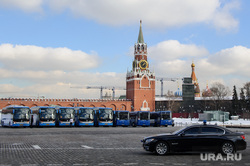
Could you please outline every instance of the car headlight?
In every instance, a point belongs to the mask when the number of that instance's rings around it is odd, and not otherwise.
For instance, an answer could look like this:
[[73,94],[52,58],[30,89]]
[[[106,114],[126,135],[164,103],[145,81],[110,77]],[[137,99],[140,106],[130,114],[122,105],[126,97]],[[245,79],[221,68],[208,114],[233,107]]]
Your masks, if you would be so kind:
[[147,139],[146,141],[145,139],[145,144],[147,144],[153,141],[155,139]]

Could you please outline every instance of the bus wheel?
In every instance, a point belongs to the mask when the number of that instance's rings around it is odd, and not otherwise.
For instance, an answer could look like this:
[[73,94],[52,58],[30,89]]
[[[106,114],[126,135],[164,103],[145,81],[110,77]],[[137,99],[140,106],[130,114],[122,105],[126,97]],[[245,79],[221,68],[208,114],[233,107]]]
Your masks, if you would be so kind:
[[168,125],[165,125],[165,127],[168,127]]
[[135,127],[136,127],[135,123],[133,123],[132,126]]

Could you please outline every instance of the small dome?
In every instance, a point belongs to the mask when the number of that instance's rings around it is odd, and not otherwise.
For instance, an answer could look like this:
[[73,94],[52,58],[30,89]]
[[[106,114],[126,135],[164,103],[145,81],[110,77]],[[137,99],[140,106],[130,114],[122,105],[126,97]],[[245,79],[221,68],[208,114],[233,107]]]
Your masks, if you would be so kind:
[[191,67],[195,67],[195,64],[193,63],[192,62]]
[[182,96],[182,92],[178,87],[178,90],[173,94],[176,96],[177,96],[181,97]]

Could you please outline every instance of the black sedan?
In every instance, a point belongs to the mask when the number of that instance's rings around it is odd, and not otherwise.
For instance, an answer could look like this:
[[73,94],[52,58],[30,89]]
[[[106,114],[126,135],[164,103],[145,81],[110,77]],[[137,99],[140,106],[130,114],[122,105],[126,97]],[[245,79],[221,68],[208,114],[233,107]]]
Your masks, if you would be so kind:
[[143,148],[147,151],[155,152],[159,155],[164,155],[170,152],[185,152],[189,151],[198,152],[213,152],[225,154],[235,153],[237,151],[246,149],[246,144],[245,137],[244,133],[233,132],[225,128],[213,125],[192,125],[194,126],[189,126],[181,129],[172,133],[162,134],[148,137],[144,138],[141,142],[143,143]]

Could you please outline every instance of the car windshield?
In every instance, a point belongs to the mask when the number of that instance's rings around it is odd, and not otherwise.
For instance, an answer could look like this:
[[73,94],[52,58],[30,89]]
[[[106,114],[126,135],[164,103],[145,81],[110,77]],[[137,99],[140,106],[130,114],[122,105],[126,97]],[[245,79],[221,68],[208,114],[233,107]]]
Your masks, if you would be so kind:
[[129,116],[129,113],[127,112],[119,112],[119,119],[122,120],[128,120]]
[[93,118],[93,114],[94,110],[92,109],[80,109],[79,112],[79,119],[84,120],[93,120],[94,116]]
[[43,121],[51,120],[55,120],[56,116],[56,112],[55,108],[41,108],[40,119]]
[[15,108],[14,111],[15,109],[13,119],[15,121],[25,121],[29,120],[30,110],[29,108]]

